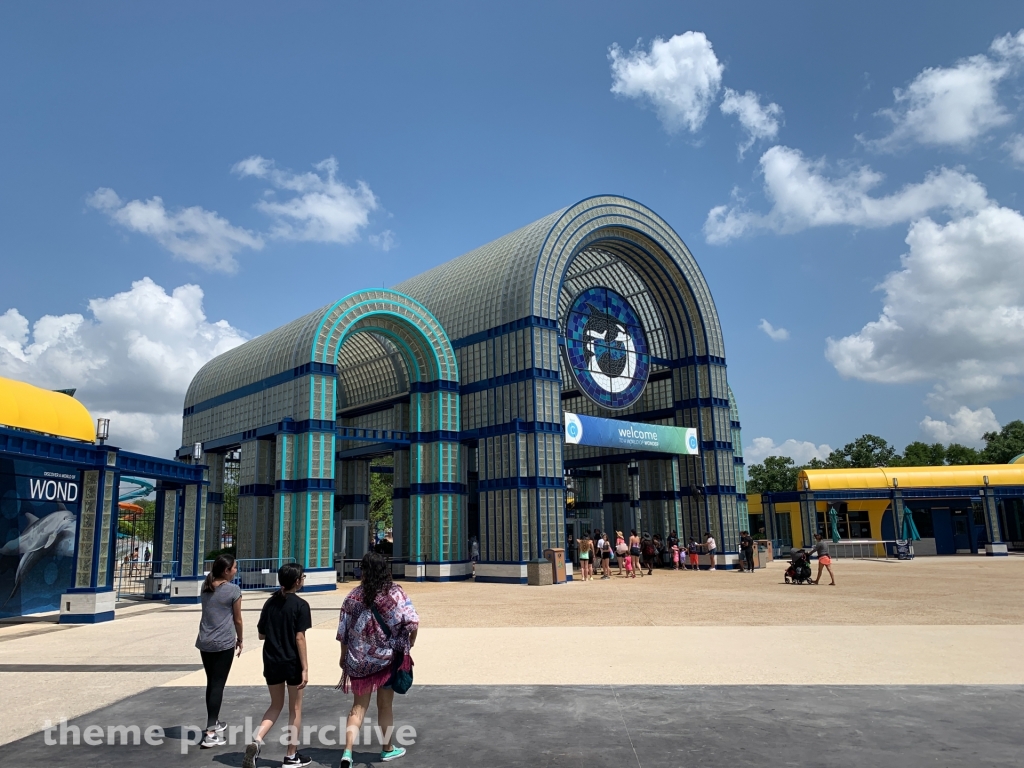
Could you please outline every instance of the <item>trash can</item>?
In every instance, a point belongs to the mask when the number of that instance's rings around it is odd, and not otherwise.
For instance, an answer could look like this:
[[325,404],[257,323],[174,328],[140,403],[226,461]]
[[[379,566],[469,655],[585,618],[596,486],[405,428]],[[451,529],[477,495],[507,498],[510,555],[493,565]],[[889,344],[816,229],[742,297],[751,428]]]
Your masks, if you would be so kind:
[[567,580],[566,575],[565,552],[563,548],[550,548],[544,550],[544,556],[551,565],[552,569],[552,583],[566,583]]
[[[528,586],[543,586],[552,584],[553,572],[553,568],[551,562],[543,558],[538,558],[527,563]],[[563,562],[563,572],[564,570],[564,560]]]

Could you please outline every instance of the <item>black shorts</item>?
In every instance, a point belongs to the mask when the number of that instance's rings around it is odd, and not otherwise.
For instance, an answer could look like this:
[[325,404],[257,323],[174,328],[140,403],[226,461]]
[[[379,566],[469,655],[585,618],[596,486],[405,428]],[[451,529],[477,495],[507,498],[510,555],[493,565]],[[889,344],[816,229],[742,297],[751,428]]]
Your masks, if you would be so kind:
[[602,555],[602,559],[605,559],[610,560],[611,558],[611,553],[609,552],[603,552]]
[[302,674],[301,667],[297,666],[273,666],[275,667],[264,666],[264,676],[268,685],[276,685],[284,683],[290,686],[297,686],[302,684]]

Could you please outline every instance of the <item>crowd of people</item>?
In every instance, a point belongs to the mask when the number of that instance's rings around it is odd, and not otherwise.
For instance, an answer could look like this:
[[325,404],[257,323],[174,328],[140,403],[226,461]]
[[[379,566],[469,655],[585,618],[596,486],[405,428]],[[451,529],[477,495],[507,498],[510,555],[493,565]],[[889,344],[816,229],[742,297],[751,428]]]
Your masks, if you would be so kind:
[[[375,693],[381,747],[380,760],[386,762],[402,757],[406,750],[392,743],[394,694],[406,692],[412,682],[412,659],[410,653],[418,635],[419,617],[404,590],[392,581],[389,561],[379,552],[368,552],[361,561],[361,582],[342,601],[337,636],[340,646],[341,679],[336,687],[353,697],[346,724],[345,745],[339,768],[353,767],[352,745]],[[306,578],[301,564],[287,563],[278,570],[279,589],[264,603],[257,626],[258,638],[263,641],[263,671],[271,702],[243,755],[242,768],[256,768],[265,739],[283,711],[287,693],[289,740],[282,766],[286,768],[307,766],[313,761],[298,751],[298,735],[301,731],[303,693],[309,681],[309,663],[305,634],[312,625],[310,605],[298,595]],[[234,556],[225,553],[216,559],[201,589],[202,612],[197,642],[207,679],[206,695],[207,723],[200,746],[207,749],[225,745],[226,722],[219,720],[224,691],[234,658],[242,653],[244,632],[241,589],[233,581],[238,571]]]
[[[663,539],[658,535],[631,529],[627,538],[622,531],[605,532],[595,528],[586,536],[578,540],[570,533],[566,543],[566,557],[582,581],[611,579],[612,575],[627,578],[633,578],[653,575],[654,568],[662,568],[676,570],[714,570],[717,563],[717,544],[711,532],[705,533],[703,543],[692,537],[685,543],[674,530]],[[706,563],[702,567],[702,555]]]

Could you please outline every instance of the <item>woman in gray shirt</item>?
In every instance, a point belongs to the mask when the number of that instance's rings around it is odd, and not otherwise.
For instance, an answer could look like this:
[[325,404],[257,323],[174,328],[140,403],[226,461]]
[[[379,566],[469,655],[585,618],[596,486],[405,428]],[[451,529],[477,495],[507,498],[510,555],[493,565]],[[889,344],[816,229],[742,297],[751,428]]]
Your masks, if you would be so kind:
[[224,691],[234,656],[242,654],[243,630],[241,607],[241,589],[231,581],[237,573],[235,558],[229,554],[223,554],[216,559],[210,572],[205,579],[201,595],[202,615],[196,646],[200,651],[207,678],[206,701],[208,717],[201,748],[209,748],[226,744],[223,734],[226,724],[218,720]]
[[818,559],[818,567],[817,578],[813,581],[816,585],[820,580],[823,569],[827,569],[831,579],[830,585],[835,585],[835,581],[833,572],[831,568],[831,560],[828,543],[820,534],[814,534],[815,543],[810,550],[808,557],[817,553]]

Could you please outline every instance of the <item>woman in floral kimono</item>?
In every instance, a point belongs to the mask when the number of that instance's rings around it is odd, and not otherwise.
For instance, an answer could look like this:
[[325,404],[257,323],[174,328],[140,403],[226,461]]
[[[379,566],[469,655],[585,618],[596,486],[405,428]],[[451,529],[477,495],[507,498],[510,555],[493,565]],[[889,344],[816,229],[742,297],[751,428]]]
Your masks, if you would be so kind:
[[394,669],[393,660],[402,659],[399,670],[411,672],[412,661],[409,651],[415,642],[419,624],[419,617],[404,590],[392,581],[389,563],[382,555],[370,552],[363,557],[361,565],[362,583],[349,593],[342,605],[337,638],[341,645],[340,665],[343,671],[339,687],[346,693],[353,693],[354,701],[347,720],[345,749],[339,768],[351,768],[353,739],[361,728],[372,694],[376,691],[381,760],[387,762],[403,756],[407,750],[392,743],[394,691],[391,686]]

